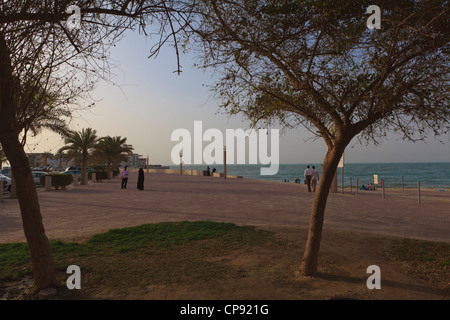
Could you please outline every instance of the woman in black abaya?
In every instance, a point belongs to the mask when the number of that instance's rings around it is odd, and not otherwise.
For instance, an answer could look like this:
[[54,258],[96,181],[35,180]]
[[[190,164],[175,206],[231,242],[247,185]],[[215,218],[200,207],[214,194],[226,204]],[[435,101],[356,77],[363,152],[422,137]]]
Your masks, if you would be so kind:
[[144,172],[142,168],[139,169],[138,178],[137,187],[139,190],[143,190],[144,188]]

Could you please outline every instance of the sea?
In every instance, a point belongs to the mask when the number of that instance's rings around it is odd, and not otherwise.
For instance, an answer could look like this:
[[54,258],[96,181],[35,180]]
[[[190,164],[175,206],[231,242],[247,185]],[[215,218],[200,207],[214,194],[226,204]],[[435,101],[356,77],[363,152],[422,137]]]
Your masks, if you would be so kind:
[[[379,184],[382,178],[385,188],[402,188],[402,177],[403,179],[403,188],[413,188],[417,187],[419,180],[421,188],[430,188],[450,191],[450,162],[445,162],[433,163],[430,162],[426,163],[345,163],[343,168],[338,168],[338,183],[339,187],[344,181],[344,186],[348,187],[352,182],[352,186],[356,186],[356,179],[358,179],[359,185],[373,183],[374,175],[378,176]],[[321,163],[310,163],[306,164],[280,164],[278,173],[274,175],[260,175],[260,168],[266,165],[253,164],[227,165],[227,175],[241,176],[248,179],[257,179],[277,181],[293,183],[298,179],[303,183],[303,173],[307,165],[315,166],[321,176]],[[193,170],[206,170],[207,165],[188,165],[184,164],[182,169]],[[216,168],[217,172],[223,172],[223,165],[209,165],[210,169]],[[179,166],[170,165],[170,169],[178,169]]]

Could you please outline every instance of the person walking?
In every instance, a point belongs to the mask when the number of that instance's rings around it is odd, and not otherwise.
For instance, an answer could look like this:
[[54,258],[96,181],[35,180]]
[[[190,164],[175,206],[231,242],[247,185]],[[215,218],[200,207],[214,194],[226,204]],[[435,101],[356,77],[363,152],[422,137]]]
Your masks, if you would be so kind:
[[312,171],[309,165],[308,165],[304,172],[304,176],[305,182],[307,186],[308,190],[308,192],[311,192],[311,187]]
[[317,182],[319,179],[319,175],[318,170],[315,169],[315,166],[312,166],[312,175],[311,186],[314,193],[316,190]]
[[142,168],[140,168],[138,174],[138,176],[137,189],[142,190],[144,189],[144,172]]
[[124,168],[124,169],[121,174],[122,181],[121,185],[121,189],[126,189],[128,180],[129,172],[127,169],[126,165]]

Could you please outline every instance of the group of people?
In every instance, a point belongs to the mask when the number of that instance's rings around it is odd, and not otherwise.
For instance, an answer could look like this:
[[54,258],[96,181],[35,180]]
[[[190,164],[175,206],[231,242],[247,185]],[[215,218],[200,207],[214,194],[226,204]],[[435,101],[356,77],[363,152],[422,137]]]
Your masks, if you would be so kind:
[[[207,176],[210,176],[211,174],[210,168],[211,167],[207,166]],[[215,167],[212,169],[212,173],[215,173],[217,171]]]
[[[120,176],[121,178],[121,189],[126,189],[127,187],[129,172],[128,168],[125,166],[123,171],[122,171]],[[142,190],[144,189],[144,172],[143,168],[140,168],[138,174],[137,189]],[[208,176],[210,175],[210,170],[209,165],[207,168]],[[212,173],[216,173],[216,168],[212,168]]]
[[311,169],[309,165],[308,165],[304,172],[304,182],[307,186],[308,190],[308,192],[314,192],[316,191],[317,183],[319,179],[319,174],[317,170],[316,170],[314,165]]
[[[124,169],[121,174],[121,178],[122,180],[121,185],[121,189],[126,189],[127,187],[129,172],[126,166],[125,165]],[[137,189],[142,190],[144,189],[144,172],[142,168],[140,168],[138,174],[138,176]]]
[[[307,186],[309,192],[316,192],[317,183],[319,179],[319,174],[313,165],[311,169],[309,164],[304,172],[304,182]],[[122,181],[121,186],[122,189],[126,189],[128,181],[129,173],[127,167],[125,167],[121,174]],[[142,190],[144,189],[144,172],[142,168],[140,168],[138,174],[137,189]],[[214,167],[213,172],[217,171]],[[207,170],[209,174],[209,166]],[[285,182],[289,182],[286,179]],[[296,182],[297,184],[297,179]]]

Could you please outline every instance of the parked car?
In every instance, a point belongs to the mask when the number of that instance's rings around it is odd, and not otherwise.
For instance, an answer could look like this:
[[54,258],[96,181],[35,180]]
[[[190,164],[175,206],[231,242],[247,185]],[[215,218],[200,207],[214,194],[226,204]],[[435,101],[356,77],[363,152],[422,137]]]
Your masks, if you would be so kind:
[[[81,167],[68,167],[63,171],[80,171],[80,173],[82,169],[81,168]],[[87,172],[94,171],[94,170],[88,167],[86,168]]]
[[40,177],[45,174],[48,174],[48,172],[40,171],[32,171],[33,178],[36,185],[40,185]]
[[81,174],[81,170],[67,170],[63,172],[61,172],[65,174],[69,173],[73,175],[76,174],[80,175]]
[[78,179],[80,182],[81,178],[81,170],[67,170],[61,173],[66,174],[72,174],[72,176],[74,175],[78,175]]
[[11,192],[11,178],[2,174],[0,174],[0,180],[3,187],[3,192],[8,191],[6,192]]

